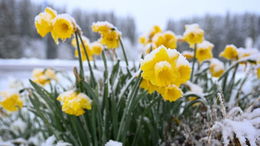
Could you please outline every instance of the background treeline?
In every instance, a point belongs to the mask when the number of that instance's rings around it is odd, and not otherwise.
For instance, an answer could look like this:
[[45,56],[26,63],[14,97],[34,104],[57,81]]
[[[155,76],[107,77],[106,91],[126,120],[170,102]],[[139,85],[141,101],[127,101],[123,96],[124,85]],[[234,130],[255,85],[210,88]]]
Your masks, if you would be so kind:
[[[62,44],[58,47],[63,49],[61,56],[59,50],[55,44],[50,36],[42,38],[37,34],[34,25],[34,19],[37,14],[43,11],[47,4],[45,3],[42,4],[34,3],[29,0],[0,0],[0,58],[17,58],[26,57],[49,58],[70,58],[69,54],[74,54],[70,52],[69,53],[65,53],[69,51],[74,49],[68,49],[69,45],[67,40],[67,45]],[[130,44],[134,44],[136,40],[136,25],[134,19],[131,17],[121,17],[115,16],[114,12],[90,12],[78,9],[75,9],[71,14],[76,20],[78,24],[82,29],[84,33],[91,41],[95,41],[98,37],[98,34],[91,31],[91,25],[93,22],[106,20],[110,22],[116,26],[122,33],[125,39],[129,40]],[[57,8],[50,6],[51,7],[58,11],[58,13],[66,12],[66,8]]]
[[[204,29],[205,33],[205,38],[211,42],[215,45],[213,52],[216,58],[218,56],[219,52],[223,50],[226,44],[234,44],[238,47],[247,47],[260,48],[260,15],[258,14],[244,13],[246,14],[230,14],[228,11],[225,16],[213,15],[206,15],[203,17],[195,17],[188,19],[184,19],[176,21],[170,19],[167,24],[167,29],[172,30],[177,34],[183,34],[185,24],[197,23]],[[247,44],[249,46],[244,46]]]
[[[47,4],[33,3],[29,0],[0,0],[0,58],[17,58],[26,57],[49,58],[56,58],[71,59],[73,54],[73,50],[69,44],[69,40],[67,43],[62,43],[57,47],[50,36],[44,38],[40,38],[35,29],[34,24],[34,18],[39,12],[43,11]],[[203,17],[196,17],[178,20],[169,19],[166,29],[172,30],[179,35],[183,33],[185,24],[194,23],[199,23],[205,31],[206,39],[215,44],[214,52],[215,56],[223,49],[226,44],[233,43],[240,47],[245,47],[245,41],[247,38],[251,38],[253,47],[260,48],[260,15],[247,13],[243,14],[232,14],[228,13],[224,16],[216,15],[206,15]],[[123,35],[126,44],[131,51],[129,51],[129,55],[135,57],[138,52],[137,45],[137,37],[142,33],[137,33],[137,29],[134,18],[129,16],[125,17],[118,17],[112,12],[91,12],[79,9],[75,9],[71,14],[76,20],[84,32],[84,33],[92,42],[98,38],[98,34],[92,32],[90,27],[93,22],[105,20],[110,22],[119,28]],[[66,8],[54,8],[60,13],[65,12]],[[185,48],[188,46],[180,46]]]

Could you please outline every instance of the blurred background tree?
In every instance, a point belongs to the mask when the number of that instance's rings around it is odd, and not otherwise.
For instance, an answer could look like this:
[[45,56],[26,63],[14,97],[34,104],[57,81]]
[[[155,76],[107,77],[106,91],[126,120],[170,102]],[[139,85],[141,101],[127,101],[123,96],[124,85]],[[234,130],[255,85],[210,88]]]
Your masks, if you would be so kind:
[[[63,53],[71,54],[72,59],[73,55],[69,49],[73,49],[69,45],[70,41],[67,42],[68,45],[63,45],[58,47],[49,35],[46,39],[40,39],[40,36],[36,32],[34,25],[34,17],[43,10],[46,6],[33,3],[29,0],[0,0],[0,58],[11,58],[32,57],[52,59],[55,58],[63,58],[62,55],[58,55],[58,49],[64,49]],[[89,12],[77,9],[72,12],[72,16],[74,17],[86,36],[92,41],[94,41],[98,38],[98,34],[91,31],[91,23],[98,21],[108,21],[116,26],[122,31],[123,37],[129,40],[133,46],[136,42],[136,28],[134,19],[131,17],[121,17],[115,16],[113,12],[102,13],[100,12]],[[60,13],[66,11],[65,9],[57,8],[53,8]],[[66,47],[62,48],[59,47]]]
[[252,14],[248,13],[242,14],[230,14],[228,11],[225,16],[215,15],[206,15],[203,17],[195,17],[187,19],[183,19],[178,21],[173,20],[175,19],[170,19],[167,24],[167,29],[172,30],[177,34],[183,34],[184,30],[184,25],[187,24],[194,23],[198,23],[204,30],[206,39],[213,43],[215,46],[213,50],[214,56],[218,58],[218,55],[224,48],[226,44],[234,44],[239,47],[247,47],[245,46],[245,42],[249,37],[254,42],[251,47],[258,48],[260,48],[260,15]]
[[[51,59],[55,58],[70,59],[74,57],[68,40],[66,45],[56,46],[50,36],[44,39],[40,39],[40,37],[36,32],[34,25],[34,17],[45,8],[47,4],[37,4],[30,1],[32,0],[0,0],[0,58],[13,58],[32,57],[44,59],[45,58]],[[239,47],[245,47],[245,41],[247,38],[251,38],[253,43],[253,47],[260,48],[260,15],[251,13],[239,14],[232,14],[227,11],[226,15],[211,15],[207,14],[201,17],[194,17],[177,20],[169,19],[167,23],[166,29],[174,31],[176,35],[181,35],[184,31],[184,24],[197,23],[205,30],[206,39],[214,43],[215,47],[213,50],[216,58],[219,52],[223,49],[225,45],[233,43]],[[137,33],[137,26],[134,18],[130,16],[120,17],[115,15],[113,11],[109,12],[87,11],[80,9],[75,9],[71,13],[88,38],[92,41],[94,41],[98,38],[98,34],[91,31],[91,23],[98,21],[108,21],[116,26],[122,32],[124,39],[129,41],[130,46],[128,48],[137,52],[137,47],[132,47],[137,45],[137,39],[140,34]],[[55,8],[59,13],[66,12],[66,8]],[[188,46],[184,44],[180,47],[186,49]],[[63,55],[58,55],[60,51]]]

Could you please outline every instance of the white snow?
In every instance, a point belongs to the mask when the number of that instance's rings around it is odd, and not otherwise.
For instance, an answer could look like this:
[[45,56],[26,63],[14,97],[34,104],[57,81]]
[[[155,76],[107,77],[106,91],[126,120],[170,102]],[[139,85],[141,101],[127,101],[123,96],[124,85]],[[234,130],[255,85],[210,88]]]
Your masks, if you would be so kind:
[[193,24],[185,25],[185,29],[184,36],[190,33],[198,33],[205,32],[201,29],[200,29],[199,25],[195,23],[196,24]]
[[[29,59],[0,59],[0,91],[5,90],[6,90],[15,86],[20,88],[25,86],[29,84],[28,80],[32,78],[31,77],[33,69],[38,68],[50,68],[54,69],[59,72],[57,76],[58,76],[58,81],[62,82],[63,83],[65,82],[64,77],[62,74],[66,74],[69,78],[74,79],[74,76],[72,72],[74,67],[78,68],[79,64],[78,60],[58,60],[60,59],[52,60],[51,60]],[[104,65],[102,60],[96,60],[96,64],[98,69],[93,69],[94,73],[97,80],[101,79],[103,76]],[[83,64],[86,76],[89,76],[89,71],[87,62],[86,60]],[[139,62],[129,61],[129,67],[138,66]],[[110,70],[113,65],[113,61],[107,61],[108,69]],[[125,62],[121,60],[120,64],[124,69],[126,66]],[[90,62],[92,66],[93,68],[93,62]]]
[[46,7],[44,12],[42,12],[38,15],[36,16],[34,21],[35,23],[39,22],[40,24],[40,20],[41,22],[43,17],[48,17],[49,15],[46,11],[46,9],[50,9],[54,11],[53,12],[57,15],[57,12],[49,7]]
[[170,68],[171,68],[171,66],[169,62],[165,61],[161,61],[157,63],[156,62],[155,68],[157,69],[161,69],[165,67]]
[[199,48],[206,48],[204,49],[208,48],[212,48],[215,46],[213,44],[208,41],[204,40],[204,41],[196,46]]
[[50,136],[45,142],[40,145],[43,146],[53,146],[54,143],[56,139],[55,136]]
[[56,16],[52,22],[53,23],[58,19],[65,19],[69,21],[75,25],[76,28],[76,24],[77,24],[74,18],[68,14],[66,13],[61,14],[57,15],[57,18]]
[[258,59],[259,57],[259,51],[257,49],[251,48],[246,48],[248,49],[242,48],[238,48],[237,51],[238,49],[238,54],[239,58],[244,58],[249,56],[253,56],[251,55],[256,56],[258,53]]
[[106,26],[112,28],[114,27],[112,24],[107,21],[98,21],[94,23],[93,22],[92,26]]
[[222,62],[219,60],[215,58],[214,58],[210,60],[212,66],[213,64],[214,68],[213,66],[214,72],[217,72],[221,70],[224,70],[224,66],[223,62]]
[[10,128],[14,131],[18,131],[23,132],[26,130],[26,126],[27,126],[25,122],[20,119],[18,119],[13,123],[12,124]]
[[229,111],[226,118],[221,121],[218,121],[213,125],[212,130],[217,132],[221,132],[223,141],[223,144],[226,146],[228,145],[230,141],[233,141],[235,137],[234,136],[238,139],[241,145],[246,145],[246,140],[247,138],[250,143],[250,145],[255,146],[257,145],[257,140],[259,141],[260,132],[259,128],[260,124],[260,118],[259,120],[260,112],[260,108],[255,109],[253,112],[248,111],[248,112],[243,113],[243,112],[239,107],[235,107]]
[[175,49],[167,49],[168,55],[170,58],[175,58],[175,57],[180,55],[180,53]]
[[190,66],[190,64],[185,57],[181,54],[180,54],[177,60],[177,67],[182,66]]
[[52,136],[50,136],[45,142],[40,145],[43,146],[73,146],[71,144],[66,142],[61,141],[55,142],[57,141],[54,135]]
[[121,34],[121,32],[112,24],[106,21],[100,21],[93,23],[92,26],[108,26],[106,27],[113,29],[111,28],[115,29],[115,32],[116,30],[119,34],[120,36]]
[[196,94],[202,97],[204,96],[203,90],[200,86],[189,81],[184,84],[188,86],[190,90],[187,92],[185,93],[188,94]]
[[123,144],[122,143],[117,141],[110,140],[104,145],[107,146],[123,146]]
[[182,54],[185,55],[185,54],[193,56],[195,54],[191,51],[183,51]]

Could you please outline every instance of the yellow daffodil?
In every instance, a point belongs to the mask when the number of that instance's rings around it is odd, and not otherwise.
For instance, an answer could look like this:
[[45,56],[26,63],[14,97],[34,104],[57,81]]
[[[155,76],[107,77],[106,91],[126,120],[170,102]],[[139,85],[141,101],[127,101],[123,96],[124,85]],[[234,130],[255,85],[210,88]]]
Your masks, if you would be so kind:
[[153,38],[153,47],[156,48],[161,47],[159,46],[163,45],[167,48],[174,49],[176,49],[177,45],[177,39],[174,33],[170,31],[168,31],[161,33],[157,33]]
[[185,31],[183,35],[183,40],[187,42],[190,46],[190,47],[194,47],[194,44],[198,44],[203,42],[204,38],[204,31],[200,28],[198,24],[192,24],[188,25],[185,25]]
[[72,37],[72,36],[75,32],[77,28],[75,20],[69,15],[67,14],[60,14],[54,19],[52,25],[53,27],[51,33],[54,40],[57,44],[59,43],[59,39],[63,40],[63,41],[67,39]]
[[[93,60],[93,53],[91,49],[89,39],[87,37],[83,36],[82,37],[83,45],[79,39],[79,41],[80,51],[82,59],[82,61],[83,61],[87,60],[86,55],[86,54],[87,53],[90,60]],[[78,53],[77,44],[76,38],[73,38],[71,42],[71,45],[75,48],[75,52],[74,53],[75,57],[78,57]],[[85,48],[85,51],[84,50],[84,46]],[[84,52],[87,51],[86,52],[86,53]]]
[[100,41],[100,43],[104,45],[109,49],[111,49],[118,48],[120,43],[121,32],[118,31],[116,27],[115,27],[111,24],[107,22],[97,22],[92,25],[92,29],[94,32],[98,32],[101,36]]
[[213,44],[207,41],[203,41],[203,42],[197,45],[196,54],[196,58],[200,63],[206,60],[210,60],[209,59],[213,58],[212,49],[214,46]]
[[238,52],[236,46],[232,45],[227,45],[225,48],[225,50],[221,52],[219,56],[229,60],[237,60],[238,58]]
[[111,49],[118,48],[120,44],[119,40],[121,35],[122,34],[118,31],[116,30],[112,30],[102,35],[101,40],[100,38],[100,43],[104,45],[109,49]]
[[34,82],[40,84],[40,85],[44,85],[48,84],[51,80],[55,80],[57,79],[55,71],[51,69],[34,69],[32,73],[32,78]]
[[190,51],[183,51],[182,54],[185,58],[189,60],[193,59],[194,55],[194,53]]
[[176,67],[176,62],[178,58],[179,54],[176,50],[173,50],[167,49],[163,46],[160,47],[154,50],[149,54],[145,56],[144,60],[142,61],[141,68],[142,72],[143,70],[142,77],[145,79],[150,81],[153,85],[160,86],[165,86],[173,83],[176,82],[176,81],[178,77],[178,71]]
[[37,32],[41,35],[39,36],[43,37],[48,34],[48,33],[52,31],[52,22],[55,18],[57,15],[56,11],[48,7],[47,7],[44,12],[43,12],[39,14],[35,17],[35,25]]
[[83,93],[79,93],[75,91],[71,90],[63,93],[58,96],[57,100],[60,101],[60,102],[62,106],[62,111],[68,114],[78,116],[83,115],[85,112],[85,110],[91,110],[92,106],[92,101],[88,96]]
[[149,92],[147,93],[151,93],[155,91],[156,91],[161,94],[164,99],[171,102],[176,100],[182,96],[182,92],[179,88],[180,85],[186,82],[190,79],[191,68],[189,63],[184,56],[183,56],[178,52],[174,49],[167,49],[166,47],[162,46],[154,50],[149,54],[145,56],[141,63],[141,67],[143,80],[142,81],[140,87],[143,88]]
[[94,56],[95,55],[100,55],[102,53],[103,49],[102,43],[101,45],[99,42],[93,42],[95,43],[91,43],[91,50]]
[[164,100],[168,101],[173,102],[180,98],[183,94],[182,90],[175,85],[170,85],[166,87],[162,87],[158,89],[158,91],[162,96]]
[[176,50],[168,49],[163,46],[160,47],[152,51],[150,54],[146,55],[144,59],[141,64],[141,70],[143,71],[142,76],[145,79],[150,81],[153,85],[158,86],[167,86],[173,84],[174,84],[178,86],[182,83],[186,82],[190,77],[190,70],[191,72],[190,66],[187,60],[179,53]]
[[220,60],[213,58],[212,60],[211,58],[210,68],[210,72],[213,77],[219,77],[223,74],[225,70],[224,69],[224,65]]
[[147,91],[150,95],[152,92],[153,94],[154,90],[155,92],[158,87],[152,84],[150,81],[143,79],[141,82],[140,87]]
[[13,112],[18,110],[22,108],[23,106],[23,102],[20,98],[20,95],[18,93],[4,92],[0,92],[0,107],[3,107],[6,111]]

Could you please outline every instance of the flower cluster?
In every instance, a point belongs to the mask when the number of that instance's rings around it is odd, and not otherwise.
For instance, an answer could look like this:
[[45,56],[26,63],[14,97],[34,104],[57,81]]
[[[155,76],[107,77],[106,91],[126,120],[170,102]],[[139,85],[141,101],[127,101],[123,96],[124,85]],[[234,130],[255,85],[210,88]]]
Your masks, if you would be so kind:
[[51,80],[57,80],[56,74],[55,71],[49,68],[47,69],[34,69],[32,73],[32,80],[36,83],[40,84],[41,85],[45,85],[49,83],[50,83]]
[[166,32],[159,33],[154,36],[153,41],[153,48],[157,48],[161,46],[162,45],[163,45],[168,48],[172,49],[176,49],[177,45],[177,38],[174,33],[170,31],[166,31]]
[[242,48],[237,48],[235,45],[231,44],[232,45],[227,45],[224,50],[225,51],[222,51],[219,55],[219,56],[224,58],[228,60],[237,60],[247,57],[251,56],[260,52],[257,51],[259,50],[253,49],[246,48],[248,49]]
[[139,38],[139,42],[144,45],[151,44],[154,36],[157,34],[162,32],[162,28],[161,30],[160,26],[156,25],[154,26],[153,26],[149,33],[144,35]]
[[104,45],[109,49],[114,49],[119,47],[120,42],[121,32],[118,31],[116,27],[111,24],[107,22],[97,22],[93,24],[92,25],[92,29],[94,32],[98,32],[101,36],[99,42]]
[[6,111],[13,112],[18,110],[22,108],[23,106],[23,102],[20,98],[20,95],[18,93],[6,92],[0,92],[0,107],[3,107]]
[[92,101],[88,96],[83,93],[80,93],[73,90],[69,90],[71,91],[67,91],[59,95],[57,99],[61,103],[62,107],[62,111],[68,114],[72,115],[79,116],[85,113],[85,110],[91,110],[92,106]]
[[227,45],[223,51],[219,54],[219,56],[225,58],[227,60],[234,61],[243,61],[239,64],[247,64],[247,62],[242,60],[242,59],[251,58],[256,61],[256,62],[252,64],[254,65],[256,64],[255,68],[256,70],[256,74],[259,79],[260,79],[260,68],[259,66],[260,62],[260,58],[259,60],[260,53],[257,49],[249,48],[237,48],[235,45],[231,44],[232,45]]
[[69,38],[73,35],[77,28],[77,25],[75,21],[70,15],[66,14],[56,14],[58,13],[54,10],[48,7],[47,7],[44,12],[42,12],[35,17],[35,26],[38,33],[43,37],[47,35],[50,32],[54,40],[57,44],[59,43],[59,39],[64,40],[68,39]]
[[150,93],[154,92],[155,91],[159,92],[163,97],[166,100],[170,101],[174,101],[181,97],[182,95],[182,91],[178,88],[181,84],[186,82],[190,78],[191,68],[188,61],[180,53],[175,50],[169,49],[163,46],[160,47],[152,51],[150,54],[146,55],[144,59],[141,63],[141,67],[143,80],[140,86],[140,87],[145,89]]
[[165,31],[164,33],[160,27],[156,25],[156,26],[153,27],[149,33],[144,35],[139,38],[139,42],[145,46],[146,46],[146,53],[149,53],[153,50],[161,46],[162,45],[166,47],[167,48],[172,49],[176,49],[177,47],[177,38],[175,34],[171,31]]

